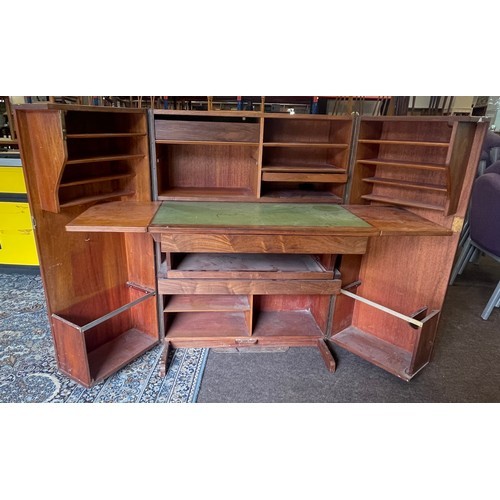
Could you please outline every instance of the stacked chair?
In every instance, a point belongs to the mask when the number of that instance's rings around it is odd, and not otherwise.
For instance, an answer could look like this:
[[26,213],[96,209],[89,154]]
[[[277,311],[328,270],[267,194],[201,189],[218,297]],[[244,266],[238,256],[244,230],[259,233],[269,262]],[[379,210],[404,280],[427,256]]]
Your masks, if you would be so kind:
[[[485,169],[483,173],[476,178],[472,191],[468,222],[467,235],[463,243],[461,252],[453,270],[450,284],[454,283],[456,277],[462,273],[466,266],[479,252],[488,256],[500,263],[500,161],[497,161]],[[500,281],[481,314],[482,319],[487,320],[494,308],[500,306]]]

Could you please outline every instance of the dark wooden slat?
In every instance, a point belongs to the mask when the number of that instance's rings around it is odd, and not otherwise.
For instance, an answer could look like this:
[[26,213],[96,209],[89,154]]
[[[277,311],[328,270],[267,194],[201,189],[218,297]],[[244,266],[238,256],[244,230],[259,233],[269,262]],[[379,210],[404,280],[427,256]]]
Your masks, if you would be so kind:
[[217,312],[246,311],[250,310],[250,304],[247,296],[229,295],[172,295],[163,311],[165,312]]
[[449,147],[450,143],[446,142],[417,141],[394,140],[370,139],[360,139],[358,142],[362,144],[399,145],[417,146],[428,147]]
[[334,358],[330,350],[327,345],[323,339],[318,339],[318,348],[328,370],[331,373],[335,372],[336,368],[336,363]]
[[60,186],[62,188],[81,185],[88,184],[106,182],[112,180],[117,180],[122,179],[131,178],[135,175],[131,173],[125,174],[118,174],[106,176],[87,178],[74,181],[61,183]]
[[378,177],[370,177],[361,179],[365,182],[375,184],[380,184],[414,189],[436,191],[444,193],[448,192],[446,186],[430,184],[426,183],[420,183],[395,179],[391,179]]
[[409,168],[419,169],[423,170],[444,171],[448,169],[447,165],[417,162],[391,160],[377,159],[359,159],[358,163],[370,165],[378,165],[394,167]]
[[398,205],[419,208],[434,210],[439,211],[443,211],[445,206],[434,205],[411,200],[405,200],[393,198],[374,195],[362,195],[361,198],[372,201],[374,201],[391,205]]
[[107,199],[112,199],[123,196],[129,196],[134,194],[134,191],[128,190],[122,191],[115,191],[111,193],[104,194],[77,198],[73,200],[62,203],[60,203],[60,208],[65,208],[80,205],[86,204]]
[[90,163],[99,163],[111,161],[117,161],[132,160],[137,159],[144,158],[145,155],[141,154],[121,154],[119,155],[111,155],[82,158],[67,160],[65,165],[70,165]]

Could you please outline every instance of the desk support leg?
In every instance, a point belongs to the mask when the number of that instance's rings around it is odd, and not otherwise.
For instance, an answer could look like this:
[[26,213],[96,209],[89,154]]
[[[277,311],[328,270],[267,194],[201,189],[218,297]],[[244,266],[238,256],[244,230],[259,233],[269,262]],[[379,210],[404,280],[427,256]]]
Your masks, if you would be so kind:
[[167,370],[168,355],[169,353],[170,347],[170,343],[166,338],[163,342],[163,349],[160,360],[160,375],[161,377],[165,377]]
[[334,358],[329,348],[326,343],[323,339],[318,339],[318,348],[322,356],[325,363],[327,369],[331,373],[335,372],[336,368],[336,363]]

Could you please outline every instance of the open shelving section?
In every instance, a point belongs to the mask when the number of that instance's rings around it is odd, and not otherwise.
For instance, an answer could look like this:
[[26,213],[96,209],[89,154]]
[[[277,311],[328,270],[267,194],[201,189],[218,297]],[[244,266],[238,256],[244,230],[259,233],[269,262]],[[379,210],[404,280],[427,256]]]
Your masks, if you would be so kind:
[[335,117],[322,115],[280,115],[255,112],[185,112],[162,110],[155,110],[151,121],[154,132],[155,167],[159,200],[194,200],[278,202],[282,201],[305,202],[340,203],[344,200],[353,126],[352,117]]
[[[108,112],[102,108],[48,104],[20,106],[26,112],[18,114],[24,129],[30,128],[38,133],[29,134],[29,140],[34,153],[32,160],[38,169],[44,169],[45,175],[40,180],[39,198],[42,210],[58,213],[68,207],[87,205],[100,201],[135,198],[135,193],[143,191],[149,168],[147,124],[141,111],[118,109]],[[34,118],[43,111],[44,128],[40,130],[38,122]],[[49,137],[52,142],[50,150],[43,147]]]
[[434,211],[450,216],[456,211],[473,141],[476,125],[474,121],[461,118],[403,117],[361,117],[360,124],[356,160],[353,176],[353,186],[349,199],[350,203],[371,203],[393,205]]
[[[90,387],[109,376],[159,342],[153,242],[147,232],[147,225],[158,207],[151,199],[151,185],[146,112],[139,110],[49,104],[16,106],[16,120],[19,126],[22,159],[26,162],[25,175],[32,212],[36,227],[35,233],[57,361],[60,370],[84,386]],[[116,202],[123,208],[115,212]],[[86,213],[90,213],[91,228]]]
[[335,300],[330,341],[405,380],[410,380],[431,360],[436,334],[461,229],[463,223],[487,125],[484,121],[467,117],[360,117],[357,144],[351,180],[348,209],[380,231],[379,237],[371,239],[367,253],[362,258],[344,254],[338,268],[342,282],[342,290]]
[[352,117],[338,117],[310,115],[300,116],[265,114],[264,119],[262,174],[262,201],[290,199],[294,202],[323,202],[341,203],[344,199],[353,124]]
[[241,200],[246,201],[256,199],[258,195],[258,171],[261,119],[259,113],[172,112],[167,110],[154,110],[154,150],[156,154],[156,170],[157,200],[208,200],[212,199],[222,201]]

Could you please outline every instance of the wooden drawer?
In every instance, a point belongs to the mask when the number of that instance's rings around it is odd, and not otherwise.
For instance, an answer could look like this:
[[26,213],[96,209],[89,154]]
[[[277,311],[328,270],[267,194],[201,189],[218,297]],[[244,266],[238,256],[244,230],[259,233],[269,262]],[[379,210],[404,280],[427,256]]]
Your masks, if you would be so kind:
[[161,251],[166,252],[210,252],[233,253],[268,253],[333,254],[362,254],[366,252],[368,238],[356,236],[303,235],[256,235],[234,234],[161,234]]
[[201,280],[177,279],[158,279],[158,292],[165,295],[188,294],[219,295],[227,294],[242,295],[334,295],[340,293],[341,281],[337,279],[331,280],[213,280],[209,279]]

